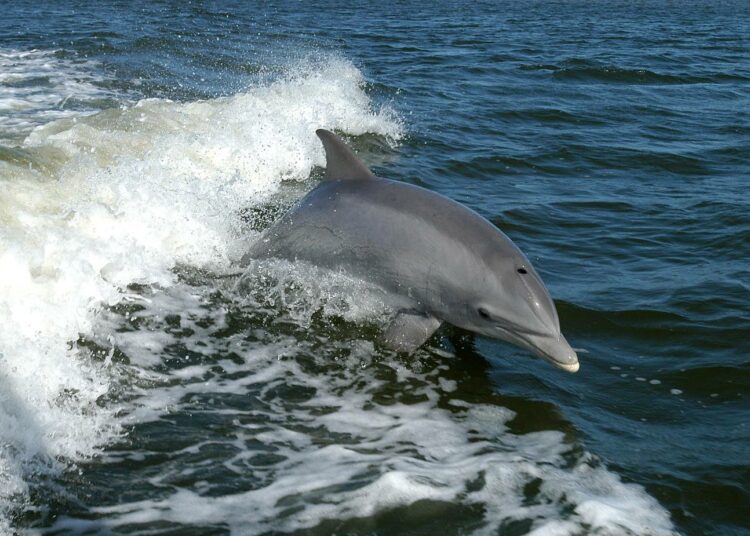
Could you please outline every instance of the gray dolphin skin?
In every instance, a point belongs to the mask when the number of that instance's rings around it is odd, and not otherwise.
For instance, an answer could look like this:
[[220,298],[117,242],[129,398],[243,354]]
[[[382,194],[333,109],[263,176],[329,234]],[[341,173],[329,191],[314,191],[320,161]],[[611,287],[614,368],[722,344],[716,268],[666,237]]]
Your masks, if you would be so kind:
[[579,367],[577,355],[562,335],[555,306],[543,283],[527,258],[509,238],[484,218],[461,204],[421,187],[376,177],[335,134],[321,129],[316,132],[325,147],[327,162],[325,179],[264,233],[244,258],[302,260],[327,269],[340,270],[377,285],[394,295],[395,318],[380,339],[382,344],[397,351],[412,352],[424,343],[443,322],[489,337],[504,340],[529,350],[567,371],[576,372]]

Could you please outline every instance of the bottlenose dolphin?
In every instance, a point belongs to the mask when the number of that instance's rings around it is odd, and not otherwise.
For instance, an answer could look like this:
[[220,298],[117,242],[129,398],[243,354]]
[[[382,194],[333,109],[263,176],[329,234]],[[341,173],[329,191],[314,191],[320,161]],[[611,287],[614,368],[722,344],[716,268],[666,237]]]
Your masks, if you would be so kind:
[[567,371],[574,372],[579,368],[578,357],[561,333],[557,311],[545,286],[527,258],[504,233],[472,210],[439,194],[417,186],[376,177],[335,134],[321,129],[316,132],[324,145],[327,162],[324,180],[264,233],[245,256],[245,260],[276,258],[305,261],[327,269],[341,270],[382,287],[397,297],[395,317],[380,339],[383,344],[400,352],[412,352],[425,342],[443,322],[490,337],[507,341],[529,350]]

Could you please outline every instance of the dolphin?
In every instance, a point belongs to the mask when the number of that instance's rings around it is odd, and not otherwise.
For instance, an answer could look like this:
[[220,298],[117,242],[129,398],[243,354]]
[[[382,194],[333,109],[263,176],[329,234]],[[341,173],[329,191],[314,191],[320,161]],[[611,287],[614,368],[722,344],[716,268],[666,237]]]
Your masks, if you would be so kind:
[[302,260],[325,269],[340,270],[377,285],[394,295],[394,317],[379,341],[395,351],[411,353],[427,341],[443,322],[489,337],[506,341],[527,349],[566,371],[575,372],[580,368],[577,356],[562,334],[556,308],[544,284],[528,259],[504,233],[474,211],[439,194],[414,185],[376,177],[342,140],[331,132],[322,129],[315,131],[324,146],[327,160],[325,178],[294,207],[266,230],[245,255],[242,260],[279,258],[293,261]]

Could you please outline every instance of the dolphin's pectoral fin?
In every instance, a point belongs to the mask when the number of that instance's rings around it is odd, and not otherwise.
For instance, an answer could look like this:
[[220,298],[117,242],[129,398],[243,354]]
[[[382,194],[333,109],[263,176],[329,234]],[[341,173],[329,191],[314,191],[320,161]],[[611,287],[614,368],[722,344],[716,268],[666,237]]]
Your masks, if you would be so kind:
[[440,320],[432,316],[413,312],[402,311],[398,313],[379,340],[385,346],[399,352],[411,353],[427,341],[438,328],[442,324]]
[[324,180],[328,181],[341,180],[361,180],[374,179],[375,177],[367,167],[339,137],[328,131],[323,129],[319,129],[315,132],[321,140],[324,146],[326,154],[326,172]]

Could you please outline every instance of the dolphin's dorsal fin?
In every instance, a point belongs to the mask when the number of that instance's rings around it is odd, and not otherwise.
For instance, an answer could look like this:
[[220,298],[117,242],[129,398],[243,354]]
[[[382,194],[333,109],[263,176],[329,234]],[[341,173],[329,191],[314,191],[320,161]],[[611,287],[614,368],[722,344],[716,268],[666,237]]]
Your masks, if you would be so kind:
[[340,138],[331,132],[323,129],[319,129],[315,132],[321,140],[325,149],[326,155],[326,166],[325,181],[344,180],[363,180],[375,178],[374,174],[365,165]]

